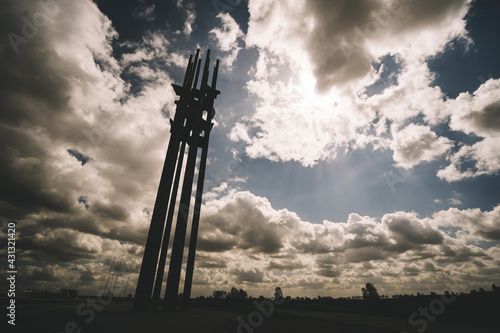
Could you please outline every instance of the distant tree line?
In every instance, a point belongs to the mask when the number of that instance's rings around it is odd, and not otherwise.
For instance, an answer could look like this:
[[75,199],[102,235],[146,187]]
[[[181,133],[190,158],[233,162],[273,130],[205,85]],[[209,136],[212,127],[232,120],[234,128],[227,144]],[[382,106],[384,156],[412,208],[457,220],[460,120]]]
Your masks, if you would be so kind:
[[[415,294],[399,294],[390,296],[379,294],[376,287],[371,283],[367,283],[361,290],[361,296],[354,296],[334,298],[330,296],[318,296],[313,298],[307,297],[298,297],[284,296],[280,287],[275,287],[274,299],[279,299],[284,298],[288,304],[300,303],[318,303],[322,304],[335,303],[342,303],[355,301],[358,302],[362,300],[373,305],[391,300],[398,302],[406,300],[433,299],[439,296],[437,293],[433,292],[426,294],[418,292]],[[229,291],[221,290],[214,290],[211,296],[199,296],[193,300],[203,303],[208,302],[215,302],[221,304],[243,304],[250,303],[255,300],[273,299],[273,297],[266,297],[262,296],[256,297],[249,296],[245,290],[232,287]],[[470,293],[455,293],[451,291],[444,291],[443,295],[449,298],[455,296],[460,299],[466,300],[471,299],[492,298],[496,298],[500,297],[500,288],[493,284],[491,291],[486,291],[483,287],[476,290],[471,290]]]
[[[495,295],[500,296],[500,287],[498,287],[494,284],[492,284],[491,291],[486,290],[483,288],[476,289],[472,289],[469,293],[463,292],[456,293],[452,291],[447,291],[449,290],[444,291],[444,295],[448,297],[455,296],[463,296],[461,297],[470,296],[476,296],[480,297],[482,295]],[[401,298],[424,297],[436,297],[439,295],[435,292],[431,292],[428,294],[418,292],[415,294],[400,294],[392,295],[391,299],[392,298]]]
[[229,291],[221,290],[214,290],[212,294],[207,297],[203,296],[199,296],[194,299],[195,303],[197,302],[201,303],[210,302],[214,302],[220,304],[250,304],[256,300],[261,301],[267,299],[283,299],[283,293],[280,287],[276,287],[274,291],[274,298],[268,298],[263,296],[255,297],[249,296],[245,290],[240,288],[232,287]]

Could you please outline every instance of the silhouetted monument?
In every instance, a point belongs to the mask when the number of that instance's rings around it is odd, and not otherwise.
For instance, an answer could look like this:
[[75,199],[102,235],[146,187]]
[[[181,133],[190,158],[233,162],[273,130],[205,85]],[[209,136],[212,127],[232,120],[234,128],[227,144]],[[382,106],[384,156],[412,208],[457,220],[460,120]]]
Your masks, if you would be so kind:
[[[174,118],[170,120],[171,126],[171,134],[151,221],[135,296],[133,308],[137,310],[146,310],[158,308],[171,229],[175,211],[178,210],[164,302],[164,310],[175,310],[178,295],[185,240],[189,217],[192,217],[192,223],[182,303],[182,308],[187,309],[190,297],[202,197],[210,132],[213,126],[212,120],[215,114],[214,101],[220,91],[216,90],[216,86],[219,64],[218,59],[212,75],[211,87],[208,83],[209,77],[210,49],[207,53],[199,87],[198,83],[201,66],[198,49],[194,61],[191,54],[182,87],[173,83],[173,88],[179,97]],[[201,148],[201,156],[198,161],[198,172],[194,208],[190,216],[190,205],[199,148]],[[179,202],[176,202],[182,173],[184,178]],[[189,146],[186,163],[183,162],[187,143]]]

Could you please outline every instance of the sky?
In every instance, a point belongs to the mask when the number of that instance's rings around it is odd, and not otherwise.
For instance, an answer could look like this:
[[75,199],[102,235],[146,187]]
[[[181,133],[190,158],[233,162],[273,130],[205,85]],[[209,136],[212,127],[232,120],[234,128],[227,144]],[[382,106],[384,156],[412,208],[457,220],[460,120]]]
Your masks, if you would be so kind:
[[[211,49],[211,68],[220,59],[215,125],[211,134],[192,295],[211,295],[214,290],[245,289],[251,295],[271,296],[278,285],[286,296],[359,296],[365,283],[372,282],[382,294],[466,292],[500,283],[500,45],[500,2],[492,0],[368,0],[231,0],[209,1],[171,0],[0,1],[0,184],[1,253],[6,255],[7,223],[16,223],[16,259],[19,289],[79,288],[81,294],[94,294],[103,290],[112,262],[122,258],[119,286],[129,281],[127,294],[134,292],[169,137],[169,120],[175,113],[175,94],[170,84],[182,82],[189,55],[200,48],[203,56]],[[0,272],[7,273],[5,261]]]

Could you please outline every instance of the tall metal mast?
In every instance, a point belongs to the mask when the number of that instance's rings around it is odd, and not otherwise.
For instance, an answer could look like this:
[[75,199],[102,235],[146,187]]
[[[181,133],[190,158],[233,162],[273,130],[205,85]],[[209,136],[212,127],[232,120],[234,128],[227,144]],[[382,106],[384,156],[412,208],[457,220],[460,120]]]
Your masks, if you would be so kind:
[[[134,309],[141,310],[157,309],[159,302],[171,230],[176,208],[178,209],[165,295],[164,310],[175,310],[178,293],[187,228],[190,220],[190,207],[198,152],[201,148],[201,158],[198,165],[199,169],[191,227],[188,260],[184,289],[182,307],[187,308],[190,297],[201,204],[210,132],[213,126],[212,120],[215,114],[214,101],[220,92],[216,88],[219,65],[218,59],[213,72],[211,86],[209,83],[210,50],[207,51],[205,62],[200,83],[198,87],[202,62],[199,58],[200,50],[197,50],[194,59],[190,55],[182,87],[173,83],[173,88],[179,97],[174,118],[170,120],[171,126],[171,135],[150,226],[134,300]],[[180,203],[176,203],[182,174],[184,178],[181,190]],[[184,164],[186,145],[188,146],[187,162]]]

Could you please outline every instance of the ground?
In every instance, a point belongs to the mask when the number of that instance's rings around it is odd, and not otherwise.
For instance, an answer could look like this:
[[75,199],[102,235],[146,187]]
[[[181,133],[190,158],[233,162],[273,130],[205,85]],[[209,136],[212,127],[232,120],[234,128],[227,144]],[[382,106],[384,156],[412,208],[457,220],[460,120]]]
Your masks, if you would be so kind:
[[375,308],[362,302],[345,304],[289,303],[269,307],[270,300],[259,310],[255,304],[240,305],[205,303],[193,305],[189,311],[161,312],[139,312],[131,310],[131,302],[123,299],[115,299],[107,304],[102,300],[88,300],[83,298],[74,300],[19,300],[16,310],[16,327],[10,327],[9,331],[26,333],[35,332],[60,333],[107,332],[143,332],[150,333],[163,332],[188,333],[192,332],[215,333],[288,332],[387,333],[415,332],[442,333],[469,333],[474,332],[482,333],[497,332],[498,326],[495,321],[499,303],[468,306],[449,306],[431,322],[423,323],[423,318],[419,316],[413,319],[420,319],[417,325],[410,326],[409,321],[411,314],[419,309],[418,305],[403,304],[397,308],[379,306]]

